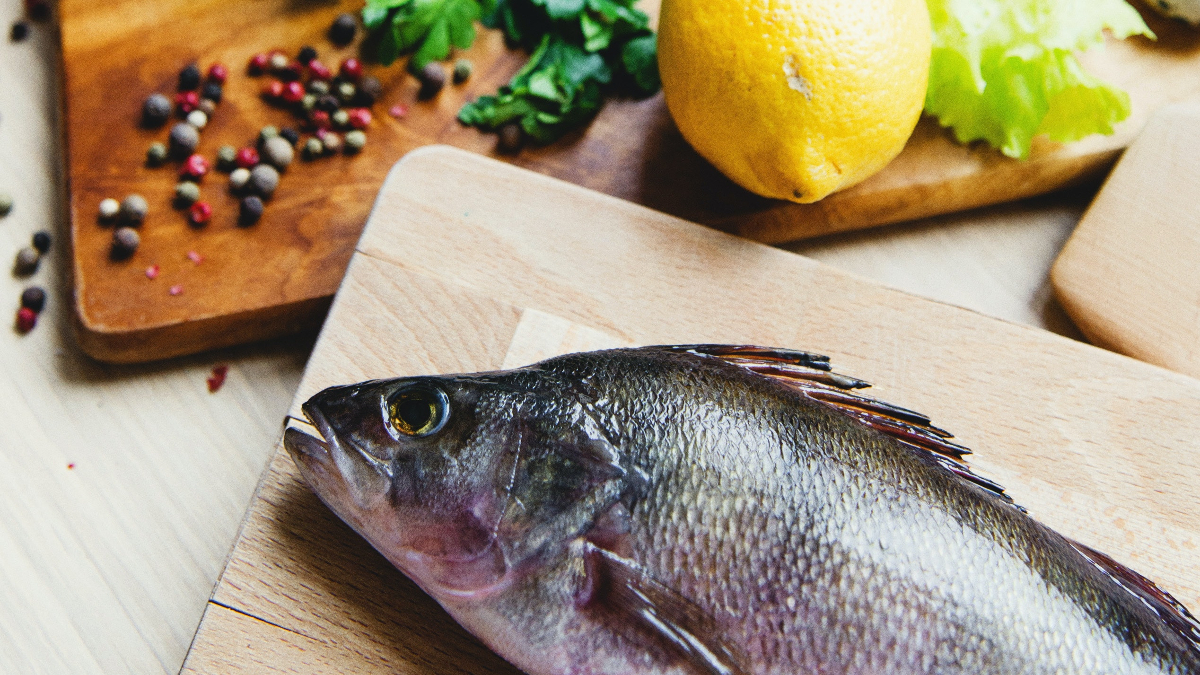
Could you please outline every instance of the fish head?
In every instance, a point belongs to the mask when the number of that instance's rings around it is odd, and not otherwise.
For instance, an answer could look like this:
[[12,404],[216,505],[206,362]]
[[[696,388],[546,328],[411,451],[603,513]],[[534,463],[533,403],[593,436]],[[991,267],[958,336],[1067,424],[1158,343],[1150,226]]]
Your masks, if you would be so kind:
[[290,427],[285,433],[285,444],[308,484],[333,511],[425,590],[441,600],[483,598],[502,591],[523,575],[535,573],[539,561],[569,546],[571,541],[590,528],[619,501],[624,473],[615,450],[593,426],[576,398],[540,387],[536,374],[500,375],[401,378],[326,389],[302,406],[321,438]]

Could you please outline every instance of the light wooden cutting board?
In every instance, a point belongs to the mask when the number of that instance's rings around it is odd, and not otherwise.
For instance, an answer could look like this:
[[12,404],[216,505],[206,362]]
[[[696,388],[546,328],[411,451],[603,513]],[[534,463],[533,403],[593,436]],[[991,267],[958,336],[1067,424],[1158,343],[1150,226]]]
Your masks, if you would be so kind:
[[1200,378],[1200,98],[1163,108],[1124,155],[1055,262],[1050,280],[1067,313],[1094,344]]
[[[377,377],[486,370],[524,364],[560,352],[627,344],[722,342],[788,346],[830,354],[837,370],[875,382],[877,397],[927,413],[975,451],[976,470],[999,481],[1040,520],[1148,574],[1193,608],[1200,608],[1200,382],[1045,332],[892,291],[792,254],[729,236],[616,199],[458,150],[436,146],[414,152],[393,169],[380,194],[305,374],[292,410],[322,387]],[[182,669],[184,673],[511,673],[513,669],[466,634],[428,598],[331,514],[302,483],[289,457],[281,449],[265,476]]]
[[[401,67],[367,66],[383,80],[385,91],[368,134],[368,147],[359,155],[292,164],[258,226],[237,227],[238,200],[227,192],[222,173],[206,177],[202,194],[214,207],[213,221],[204,228],[189,227],[183,213],[171,208],[177,164],[151,169],[142,164],[147,145],[168,132],[137,127],[141,102],[151,92],[173,90],[179,70],[189,62],[229,64],[231,72],[224,99],[203,134],[198,151],[212,160],[220,144],[246,145],[263,125],[296,125],[290,113],[265,105],[257,95],[267,78],[248,78],[242,70],[252,53],[279,48],[292,55],[304,44],[314,45],[328,64],[357,53],[357,45],[336,50],[323,36],[338,12],[361,10],[363,0],[61,0],[65,121],[74,261],[75,301],[81,345],[95,359],[138,363],[317,327],[339,285],[375,194],[394,161],[417,146],[440,142],[499,157],[525,167],[682,217],[771,243],[908,220],[1017,199],[1100,178],[1156,108],[1200,89],[1200,32],[1144,11],[1159,40],[1112,41],[1082,58],[1089,72],[1130,92],[1134,112],[1113,136],[1094,136],[1066,146],[1038,141],[1029,162],[1012,160],[981,144],[959,145],[931,119],[923,119],[899,157],[868,181],[811,205],[761,199],[735,186],[690,149],[672,122],[660,95],[643,100],[611,100],[588,127],[544,148],[527,148],[515,156],[496,155],[495,136],[460,126],[454,116],[463,102],[495,91],[524,63],[525,54],[506,49],[498,30],[482,30],[474,47],[460,54],[475,62],[475,75],[461,86],[448,86],[433,101],[416,101],[417,81]],[[137,192],[152,205],[138,254],[128,261],[110,260],[111,229],[96,222],[99,201]],[[407,117],[393,120],[386,112],[397,101],[409,106]],[[143,273],[152,263],[161,267],[159,279],[150,282]],[[656,15],[659,0],[644,0],[642,7]],[[199,266],[186,256],[192,250],[204,256]]]

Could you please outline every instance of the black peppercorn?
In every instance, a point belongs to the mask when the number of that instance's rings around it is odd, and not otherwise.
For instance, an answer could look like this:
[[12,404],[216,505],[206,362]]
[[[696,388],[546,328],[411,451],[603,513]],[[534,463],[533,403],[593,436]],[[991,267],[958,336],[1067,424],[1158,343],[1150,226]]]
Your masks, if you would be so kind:
[[318,98],[315,109],[331,113],[335,111],[341,106],[341,104],[337,97],[330,95],[325,95]]
[[298,62],[306,66],[318,56],[315,48],[305,45],[300,50],[297,59]]
[[199,68],[194,62],[182,69],[179,75],[178,87],[180,91],[190,91],[198,88],[201,81],[201,73]]
[[51,245],[51,237],[49,233],[45,231],[37,231],[32,238],[32,244],[34,248],[42,254],[47,253]]
[[289,127],[285,127],[280,130],[279,135],[286,140],[294,147],[299,142],[299,133],[295,128]]
[[244,198],[241,202],[240,209],[239,224],[244,227],[252,225],[260,219],[264,209],[264,205],[260,197],[251,195]]
[[16,21],[11,25],[10,39],[14,42],[20,42],[26,39],[29,34],[29,24],[24,21]]
[[360,80],[355,101],[356,104],[361,107],[372,107],[382,94],[382,84],[377,78],[367,75]]
[[50,18],[51,12],[48,0],[27,0],[25,3],[27,15],[35,21],[44,21]]
[[223,89],[221,84],[213,81],[205,83],[201,93],[201,97],[212,101],[215,103],[220,103],[223,93]]
[[21,306],[27,308],[36,313],[40,313],[45,306],[46,294],[42,288],[37,286],[31,286],[23,291],[21,298]]
[[343,46],[348,44],[354,39],[357,29],[357,22],[354,16],[348,13],[343,13],[337,17],[331,26],[329,32],[329,38],[333,43]]
[[504,153],[513,154],[519,151],[523,145],[524,141],[524,133],[519,123],[515,122],[510,122],[501,126],[498,130],[498,150]]
[[146,98],[143,105],[143,123],[149,127],[160,127],[169,119],[172,107],[170,100],[165,96],[160,93],[155,93]]
[[111,255],[115,260],[121,260],[131,257],[140,244],[140,237],[134,229],[127,227],[122,227],[117,229],[114,233]]
[[430,62],[425,65],[418,74],[421,84],[420,90],[418,95],[422,98],[431,98],[440,92],[444,86],[446,81],[446,74],[444,68],[438,62]]

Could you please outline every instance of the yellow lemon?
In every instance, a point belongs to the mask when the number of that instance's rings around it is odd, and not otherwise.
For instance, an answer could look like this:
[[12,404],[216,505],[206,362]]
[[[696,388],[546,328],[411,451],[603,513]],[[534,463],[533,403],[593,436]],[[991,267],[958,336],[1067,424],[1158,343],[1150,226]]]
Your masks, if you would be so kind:
[[666,103],[683,136],[699,153],[735,182],[760,195],[808,203],[857,183],[878,171],[900,152],[918,120],[925,97],[931,51],[931,30],[926,0],[663,0],[659,25],[658,59]]

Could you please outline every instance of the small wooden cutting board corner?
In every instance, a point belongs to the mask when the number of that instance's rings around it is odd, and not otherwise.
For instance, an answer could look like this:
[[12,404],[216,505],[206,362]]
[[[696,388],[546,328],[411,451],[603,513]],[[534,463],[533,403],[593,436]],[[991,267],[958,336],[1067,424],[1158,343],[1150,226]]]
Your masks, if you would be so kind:
[[[494,136],[459,126],[454,117],[463,102],[494,91],[520,67],[526,55],[505,48],[500,32],[485,28],[472,48],[456,55],[473,60],[476,74],[462,86],[447,86],[434,101],[416,101],[417,82],[400,67],[368,66],[385,84],[363,154],[292,165],[260,223],[251,229],[236,226],[238,200],[226,192],[222,174],[208,176],[201,192],[214,208],[213,222],[199,229],[187,226],[185,215],[172,207],[175,164],[153,170],[144,166],[145,147],[168,132],[137,127],[141,100],[154,91],[173,94],[178,71],[189,62],[225,62],[231,71],[224,98],[202,135],[199,151],[211,159],[221,144],[247,145],[263,125],[297,124],[289,114],[259,101],[263,79],[248,77],[242,70],[253,53],[275,49],[294,54],[304,44],[313,45],[328,64],[357,53],[357,46],[334,48],[324,35],[336,14],[361,10],[361,0],[298,1],[294,0],[61,0],[65,120],[77,322],[82,346],[92,357],[111,362],[147,361],[309,329],[318,325],[343,275],[377,189],[395,160],[414,148],[440,142],[496,157]],[[1092,137],[1070,145],[1038,144],[1030,161],[1019,162],[977,145],[959,145],[932,120],[923,118],[902,154],[873,179],[810,206],[762,199],[735,186],[692,150],[673,124],[660,95],[641,100],[610,100],[588,128],[543,148],[528,147],[505,161],[769,244],[919,218],[1032,196],[1101,177],[1154,109],[1200,89],[1200,32],[1146,14],[1160,40],[1113,41],[1083,57],[1088,71],[1130,92],[1134,114],[1110,137]],[[152,207],[137,255],[123,263],[109,259],[112,232],[95,220],[99,202],[140,192]],[[386,113],[395,102],[408,105],[408,116],[396,120]],[[157,279],[147,279],[145,269],[158,265]],[[205,263],[192,263],[189,252],[199,253]],[[652,15],[659,0],[645,0]]]
[[1067,313],[1092,343],[1195,377],[1200,377],[1200,158],[1200,96],[1159,110],[1122,158],[1054,263],[1051,275],[1052,286]]
[[[998,481],[1041,521],[1138,569],[1194,608],[1200,607],[1200,458],[1193,445],[1200,432],[1200,382],[1068,339],[880,287],[792,254],[734,237],[595,192],[451,148],[437,147],[410,155],[389,174],[338,292],[295,399],[292,423],[301,423],[298,405],[323,387],[380,377],[487,370],[529,363],[558,353],[626,345],[705,342],[754,343],[812,350],[831,355],[836,370],[874,382],[873,396],[924,412],[974,450],[975,470]],[[293,673],[507,674],[517,672],[467,634],[431,600],[327,510],[302,482],[288,455],[278,451],[261,484],[182,668],[186,675]]]

